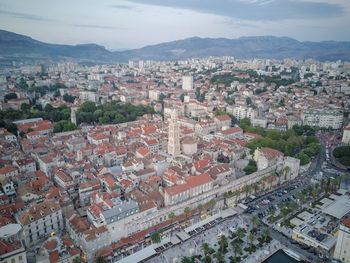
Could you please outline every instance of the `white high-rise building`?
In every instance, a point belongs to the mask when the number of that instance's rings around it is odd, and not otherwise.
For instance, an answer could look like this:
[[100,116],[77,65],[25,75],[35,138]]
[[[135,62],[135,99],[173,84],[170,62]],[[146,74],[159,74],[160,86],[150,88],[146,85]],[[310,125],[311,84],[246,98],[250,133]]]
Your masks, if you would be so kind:
[[309,109],[302,112],[301,117],[304,126],[305,125],[311,126],[313,127],[317,126],[323,128],[327,128],[331,127],[333,129],[339,129],[342,127],[343,121],[343,112],[339,110],[325,109]]
[[350,124],[346,126],[343,131],[342,142],[342,143],[346,144],[350,144]]
[[187,76],[183,76],[182,79],[182,89],[188,91],[192,90],[193,88],[193,76],[189,75]]
[[336,245],[334,253],[334,259],[337,259],[345,263],[350,263],[350,218],[347,218],[340,224],[338,236]]
[[175,110],[174,112],[172,112],[169,124],[168,137],[168,153],[174,157],[180,154],[180,130],[179,125],[177,119],[177,114]]

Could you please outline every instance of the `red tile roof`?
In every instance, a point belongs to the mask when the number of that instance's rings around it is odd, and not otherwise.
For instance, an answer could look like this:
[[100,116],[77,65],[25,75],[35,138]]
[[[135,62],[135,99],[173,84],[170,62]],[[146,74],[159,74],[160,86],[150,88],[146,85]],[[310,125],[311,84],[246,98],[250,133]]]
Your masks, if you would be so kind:
[[185,182],[184,184],[180,184],[165,188],[164,191],[168,193],[170,195],[175,195],[188,190],[204,184],[212,182],[213,180],[208,173],[202,173],[201,175],[193,176],[189,176],[185,178]]
[[350,217],[345,219],[342,221],[342,223],[345,227],[350,228]]
[[231,121],[231,117],[228,115],[218,115],[220,116],[216,116],[215,118],[220,121]]
[[51,253],[49,257],[50,261],[50,263],[54,263],[58,262],[59,258],[59,253],[56,251],[55,251]]
[[4,174],[2,175],[13,172],[17,170],[15,167],[8,165],[7,166],[3,166],[5,167],[0,168],[0,174]]
[[53,239],[48,241],[45,243],[45,248],[48,250],[52,250],[56,249],[57,245],[58,245],[57,240]]
[[262,147],[261,149],[260,147],[260,152],[262,152],[267,159],[272,159],[274,158],[283,156],[283,153],[277,150],[267,147]]
[[147,148],[143,147],[141,147],[137,149],[137,153],[144,157],[148,155],[150,152]]
[[222,130],[222,134],[227,135],[229,135],[237,133],[241,133],[244,131],[239,127],[233,127],[228,129],[227,129],[223,131]]
[[0,255],[3,255],[14,251],[21,248],[22,246],[20,242],[21,241],[15,241],[10,243],[3,240],[0,240]]

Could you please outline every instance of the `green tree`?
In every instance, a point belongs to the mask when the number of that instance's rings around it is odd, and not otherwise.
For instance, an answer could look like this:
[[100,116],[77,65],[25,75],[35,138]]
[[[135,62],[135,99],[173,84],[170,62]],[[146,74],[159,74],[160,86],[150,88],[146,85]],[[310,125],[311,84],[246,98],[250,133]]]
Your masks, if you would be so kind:
[[182,102],[184,102],[184,96],[187,94],[183,93],[179,96],[179,97]]
[[224,254],[223,254],[219,251],[218,250],[215,254],[215,257],[217,261],[217,263],[224,263],[225,262],[224,259]]
[[208,243],[204,242],[201,247],[204,255],[208,255],[209,253],[210,247]]
[[242,245],[238,240],[234,240],[232,243],[232,246],[234,254],[234,258],[237,259],[239,254],[240,255],[241,255],[243,251],[242,250]]
[[208,204],[211,208],[215,208],[214,207],[216,204],[216,200],[215,199],[211,199],[208,203]]
[[194,261],[189,257],[185,256],[181,258],[181,263],[194,263]]
[[74,103],[76,97],[68,94],[64,94],[63,96],[63,100],[70,103]]
[[86,101],[88,102],[84,102],[79,109],[79,111],[84,112],[91,112],[91,113],[95,112],[96,108],[96,106],[94,102]]
[[53,95],[55,98],[60,97],[60,91],[58,90],[56,90]]
[[22,103],[21,106],[21,111],[23,111],[25,113],[29,113],[29,112],[31,108],[31,106],[30,105],[26,103]]
[[254,248],[253,247],[253,242],[255,238],[252,232],[250,232],[247,238],[249,243],[250,249]]
[[254,214],[251,219],[252,227],[255,228],[257,227],[259,223],[258,219]]
[[152,243],[160,243],[161,241],[161,236],[159,232],[160,231],[156,231],[154,232],[150,235],[150,236]]
[[240,240],[242,240],[244,237],[246,233],[246,230],[243,228],[238,228],[236,232],[237,236],[239,239]]
[[60,121],[55,124],[53,132],[55,133],[64,132],[72,131],[78,128],[77,127],[77,126],[71,122],[69,121],[64,120]]
[[168,215],[168,217],[171,221],[172,222],[174,221],[172,220],[176,217],[174,212],[170,212]]
[[79,255],[79,257],[75,257],[73,260],[73,263],[82,263],[82,259]]
[[264,228],[263,232],[262,233],[262,237],[264,242],[267,242],[270,238],[270,232],[268,228]]
[[248,175],[257,171],[257,166],[255,161],[253,160],[249,160],[249,162],[247,166],[242,170]]
[[219,249],[220,253],[222,254],[226,254],[227,252],[228,242],[226,237],[223,233],[221,236],[220,234],[220,237],[218,241]]
[[300,165],[304,165],[308,164],[311,160],[309,156],[306,154],[302,152],[301,152],[295,156],[296,158],[300,160]]
[[107,263],[107,261],[104,257],[100,256],[99,256],[94,259],[94,263]]

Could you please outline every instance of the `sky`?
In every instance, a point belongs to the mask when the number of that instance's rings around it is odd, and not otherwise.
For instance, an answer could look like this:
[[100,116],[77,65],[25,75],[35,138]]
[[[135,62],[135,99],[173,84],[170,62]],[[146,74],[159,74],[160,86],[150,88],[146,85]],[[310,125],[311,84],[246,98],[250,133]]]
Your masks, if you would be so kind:
[[258,36],[267,35],[291,37],[301,41],[343,40],[350,41],[350,0],[334,0],[330,1],[320,0],[58,0],[0,0],[0,29],[6,30],[26,35],[38,40],[50,43],[67,44],[77,44],[94,43],[102,45],[111,50],[139,48],[144,46],[196,36],[203,37],[215,37],[236,38],[244,36]]

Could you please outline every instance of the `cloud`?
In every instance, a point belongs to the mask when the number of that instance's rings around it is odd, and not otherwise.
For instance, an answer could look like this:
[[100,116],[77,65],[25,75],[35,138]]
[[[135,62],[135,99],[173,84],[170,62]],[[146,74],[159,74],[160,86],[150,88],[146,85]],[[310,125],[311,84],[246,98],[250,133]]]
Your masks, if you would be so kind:
[[41,16],[25,13],[9,11],[4,10],[0,10],[0,14],[3,15],[9,16],[14,18],[27,20],[40,21],[54,21],[53,19],[45,18]]
[[117,29],[122,30],[126,30],[126,28],[117,27],[111,26],[98,25],[92,24],[70,24],[70,26],[77,27],[85,28],[100,29],[112,30]]
[[246,20],[267,21],[272,21],[290,19],[299,19],[320,18],[335,17],[345,13],[343,6],[333,3],[318,2],[307,0],[221,0],[220,2],[212,0],[132,0],[127,0],[130,2],[142,4],[167,7],[190,10],[202,13],[207,13]]
[[122,9],[136,9],[136,7],[131,5],[117,4],[113,4],[115,5],[110,5],[111,8]]

